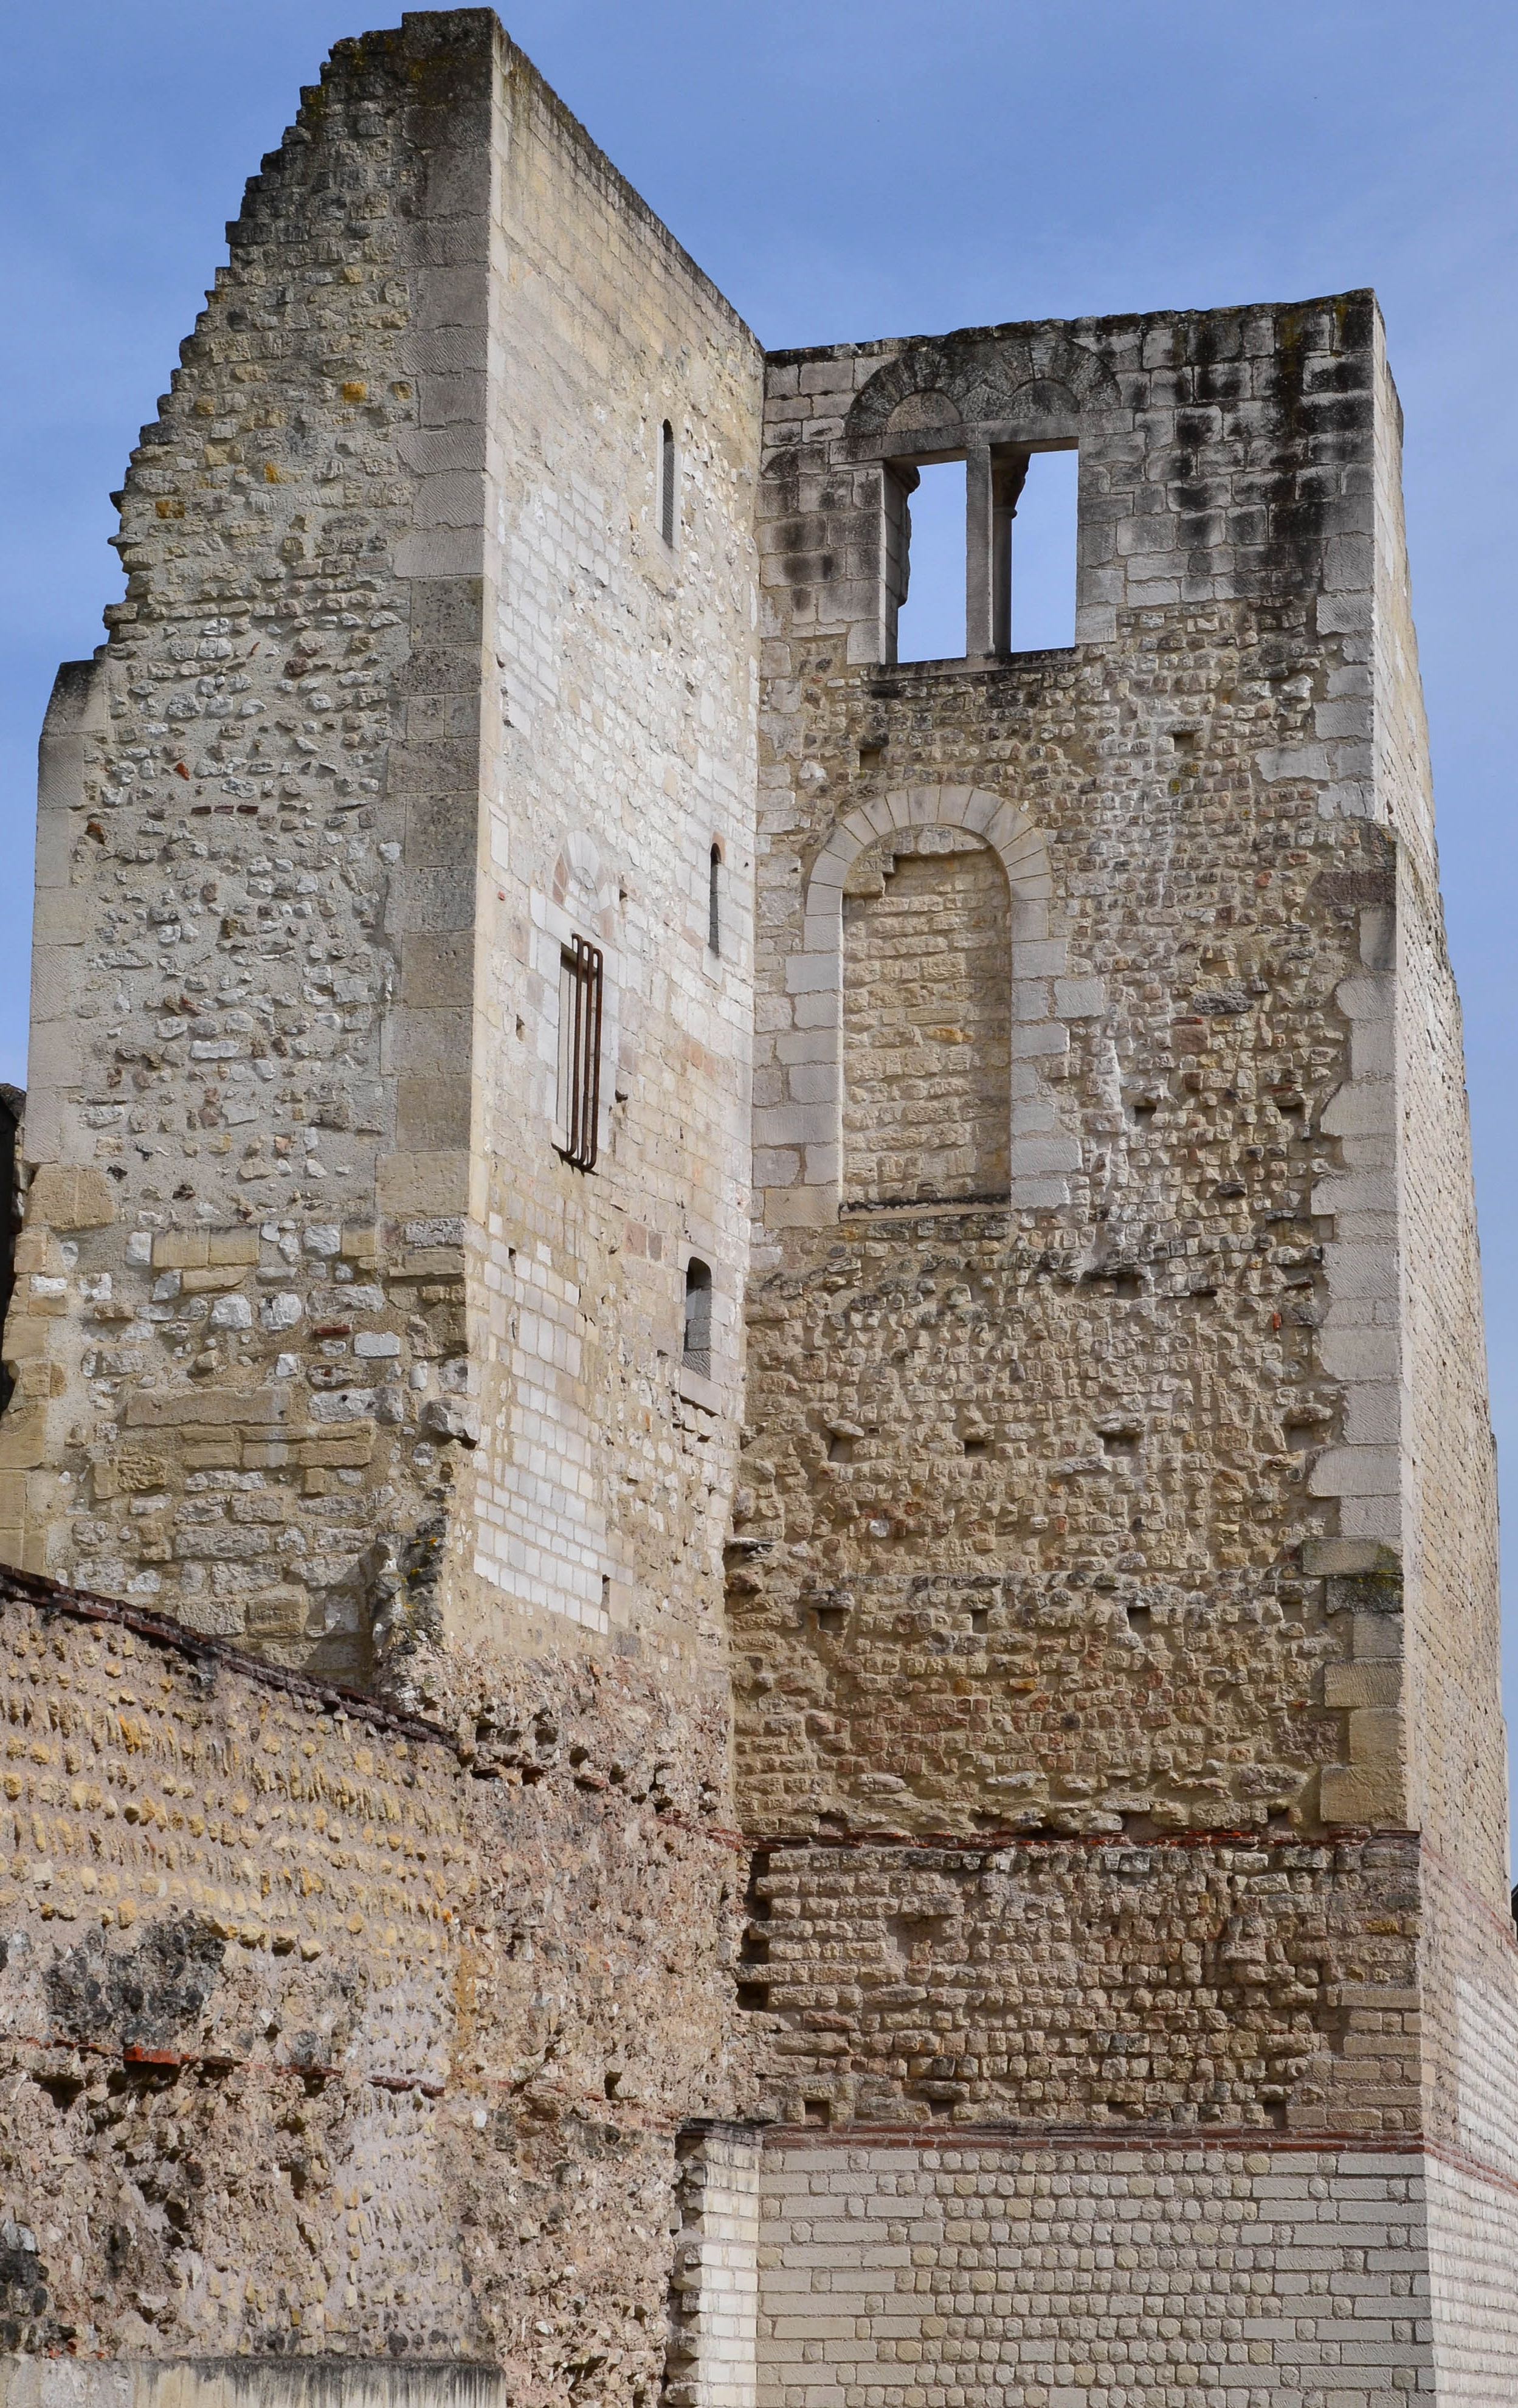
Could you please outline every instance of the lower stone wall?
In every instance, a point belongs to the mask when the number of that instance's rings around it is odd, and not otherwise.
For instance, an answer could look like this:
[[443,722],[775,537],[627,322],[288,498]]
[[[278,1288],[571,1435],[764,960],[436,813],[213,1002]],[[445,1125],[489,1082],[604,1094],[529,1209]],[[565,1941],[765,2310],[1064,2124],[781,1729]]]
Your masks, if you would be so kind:
[[1427,2169],[1427,2215],[1434,2349],[1439,2401],[1462,2408],[1510,2408],[1518,2395],[1518,2185],[1499,2180],[1484,2170],[1453,2164],[1430,2157]]
[[374,2395],[420,2400],[441,2366],[494,2370],[516,2404],[652,2401],[665,2367],[680,2126],[725,2109],[723,1926],[742,1892],[731,1844],[703,1820],[703,1787],[721,1762],[721,1706],[657,1691],[634,1664],[453,1664],[449,1726],[410,1722],[180,1632],[147,1625],[5,1575],[0,1596],[0,2345],[39,2370],[0,2384],[0,2400],[145,2401],[159,2390],[60,2391],[122,2360],[158,2361],[165,2401],[190,2408],[224,2360],[279,2364],[263,2397],[296,2400],[289,2360],[348,2360],[364,2399],[362,2365],[412,2367],[423,2389]]
[[[1429,2322],[1425,2162],[1420,2153],[1178,2145],[1119,2149],[978,2142],[953,2147],[796,2141],[766,2148],[762,2180],[759,2408],[1396,2408],[1437,2389]],[[1439,2388],[1439,2401],[1513,2400],[1512,2379],[1504,2392]]]
[[1484,1894],[1465,1880],[1444,1848],[1426,1838],[1422,1847],[1419,1985],[1422,2002],[1423,2128],[1430,2144],[1428,2213],[1435,2346],[1440,2398],[1480,2408],[1509,2408],[1518,2397],[1518,1942],[1507,1896]]
[[466,2365],[408,2365],[313,2359],[166,2361],[145,2359],[87,2363],[77,2359],[0,2359],[0,2400],[6,2408],[509,2408],[510,2395],[503,2376],[493,2370]]
[[1385,2138],[1419,2130],[1418,1841],[1407,1833],[1267,1844],[1218,1836],[1180,1843],[1046,1838],[945,1843],[772,1844],[753,1854],[739,2001],[752,2031],[759,2108],[783,2121],[883,2126],[1092,2125],[1215,2125]]

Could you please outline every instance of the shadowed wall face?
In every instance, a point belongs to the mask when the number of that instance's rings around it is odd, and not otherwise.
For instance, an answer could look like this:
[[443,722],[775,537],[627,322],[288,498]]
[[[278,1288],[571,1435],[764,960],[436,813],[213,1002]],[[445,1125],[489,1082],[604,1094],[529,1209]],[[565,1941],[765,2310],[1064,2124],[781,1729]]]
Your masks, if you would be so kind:
[[1005,874],[992,851],[951,831],[934,831],[935,849],[906,849],[895,839],[865,854],[853,867],[844,896],[844,1150],[846,1202],[872,1204],[1005,1197],[1009,1179],[1010,1000],[1009,897]]

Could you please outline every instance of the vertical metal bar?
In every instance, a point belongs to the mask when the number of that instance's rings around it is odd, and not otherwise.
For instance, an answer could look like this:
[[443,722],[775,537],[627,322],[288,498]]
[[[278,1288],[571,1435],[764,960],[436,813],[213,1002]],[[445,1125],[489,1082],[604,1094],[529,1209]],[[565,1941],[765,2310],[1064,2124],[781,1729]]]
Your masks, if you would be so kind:
[[571,1130],[572,1157],[578,1167],[583,1167],[584,1058],[585,972],[583,940],[577,935],[573,940],[575,968],[574,972],[576,999],[574,1028],[574,1119]]
[[587,1170],[594,1167],[598,1152],[598,1125],[603,1000],[603,955],[597,948],[588,947],[589,966],[592,986],[588,1021],[590,1046],[588,1090],[588,1126],[584,1166]]
[[572,998],[568,1026],[569,1089],[565,1114],[563,1157],[574,1167],[591,1170],[597,1159],[603,1006],[603,956],[600,950],[576,933],[566,951]]
[[578,1166],[580,1153],[580,1125],[582,1114],[582,1038],[583,976],[580,939],[577,934],[571,939],[571,984],[573,998],[570,1047],[570,1107],[566,1128],[569,1160]]

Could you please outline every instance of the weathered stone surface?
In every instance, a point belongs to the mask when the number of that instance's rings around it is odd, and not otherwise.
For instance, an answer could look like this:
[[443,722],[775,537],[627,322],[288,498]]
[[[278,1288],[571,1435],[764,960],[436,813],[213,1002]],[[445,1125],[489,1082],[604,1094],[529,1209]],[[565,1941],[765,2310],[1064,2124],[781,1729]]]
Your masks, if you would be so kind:
[[721,1734],[620,1665],[523,1669],[486,1695],[479,1664],[448,1699],[449,1727],[399,1724],[308,1683],[274,1688],[231,1659],[66,1614],[45,1617],[14,1594],[0,1610],[7,1853],[0,1878],[7,2111],[1,2156],[8,2210],[33,2232],[44,2303],[26,2346],[108,2357],[222,2358],[245,2351],[487,2361],[548,2397],[595,2356],[616,2397],[656,2381],[662,2341],[674,2126],[725,2096],[724,1994],[708,1970],[741,1886],[694,1768]]
[[[1374,298],[986,328],[769,358],[480,9],[341,43],[262,174],[120,498],[128,593],[95,659],[62,670],[42,741],[32,1067],[0,1450],[1,2033],[0,2391],[29,2408],[608,2401],[623,2408],[1088,2408],[1513,2396],[1518,1964],[1507,1906],[1492,1477],[1456,1004],[1444,951],[1399,499],[1397,414]],[[1076,645],[1010,653],[1006,547],[1029,452],[1080,450]],[[967,658],[895,663],[918,461],[966,456]]]

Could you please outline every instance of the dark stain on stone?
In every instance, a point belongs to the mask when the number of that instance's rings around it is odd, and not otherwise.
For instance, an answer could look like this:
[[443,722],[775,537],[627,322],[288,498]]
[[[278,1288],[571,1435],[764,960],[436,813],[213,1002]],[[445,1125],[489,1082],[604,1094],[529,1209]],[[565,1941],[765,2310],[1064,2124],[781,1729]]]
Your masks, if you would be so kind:
[[7,2219],[0,2227],[0,2351],[9,2354],[32,2354],[55,2350],[72,2335],[73,2328],[62,2326],[51,2316],[48,2270],[37,2252],[32,2232]]
[[153,1928],[129,1951],[111,1951],[103,1933],[95,1932],[57,1958],[45,1979],[55,2028],[71,2039],[98,2041],[108,2036],[123,2046],[164,2046],[200,2016],[221,1976],[224,1944],[208,1923],[195,1916],[183,1916]]

